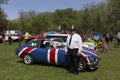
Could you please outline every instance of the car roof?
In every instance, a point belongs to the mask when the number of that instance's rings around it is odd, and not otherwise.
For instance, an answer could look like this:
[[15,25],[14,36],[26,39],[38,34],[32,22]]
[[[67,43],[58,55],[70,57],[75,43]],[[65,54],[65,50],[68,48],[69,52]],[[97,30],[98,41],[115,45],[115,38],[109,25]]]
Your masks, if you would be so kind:
[[45,38],[37,38],[37,40],[45,40]]
[[68,34],[48,34],[45,36],[68,36]]

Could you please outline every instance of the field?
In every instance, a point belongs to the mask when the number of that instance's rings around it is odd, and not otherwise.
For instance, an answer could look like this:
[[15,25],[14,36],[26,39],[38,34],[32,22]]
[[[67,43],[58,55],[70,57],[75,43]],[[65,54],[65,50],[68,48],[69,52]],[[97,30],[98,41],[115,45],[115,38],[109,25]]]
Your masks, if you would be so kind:
[[43,64],[38,63],[33,65],[27,65],[23,64],[21,59],[15,56],[15,50],[17,46],[18,48],[18,43],[13,43],[12,45],[4,44],[0,44],[0,80],[120,80],[120,50],[120,46],[117,46],[112,44],[109,48],[109,52],[105,54],[104,52],[103,54],[100,48],[98,50],[101,56],[100,66],[98,70],[90,72],[88,71],[79,73],[79,75],[77,75],[69,74],[65,67],[60,66],[60,67],[58,66]]

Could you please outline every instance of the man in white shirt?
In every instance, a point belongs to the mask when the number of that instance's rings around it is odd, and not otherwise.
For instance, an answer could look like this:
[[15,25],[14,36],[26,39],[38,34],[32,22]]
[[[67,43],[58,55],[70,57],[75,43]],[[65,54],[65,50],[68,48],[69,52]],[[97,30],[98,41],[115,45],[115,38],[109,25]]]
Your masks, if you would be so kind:
[[120,42],[120,30],[117,35],[117,43],[119,46]]
[[71,29],[71,35],[67,37],[67,43],[66,41],[67,45],[66,44],[67,48],[67,52],[68,58],[68,62],[69,66],[68,64],[68,69],[70,73],[73,72],[71,73],[78,74],[79,73],[78,66],[78,58],[77,60],[78,55],[80,52],[82,48],[82,40],[80,35],[76,33],[76,30],[75,29]]

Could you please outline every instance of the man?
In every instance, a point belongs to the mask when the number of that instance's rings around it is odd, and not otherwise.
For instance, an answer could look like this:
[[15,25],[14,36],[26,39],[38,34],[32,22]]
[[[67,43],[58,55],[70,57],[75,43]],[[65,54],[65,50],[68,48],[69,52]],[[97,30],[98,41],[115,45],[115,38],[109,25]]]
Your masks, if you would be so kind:
[[119,46],[120,42],[120,30],[117,35],[117,43]]
[[2,33],[3,43],[5,43],[5,33],[4,29]]
[[29,37],[30,35],[27,31],[24,36],[25,36],[25,42],[26,44],[29,40]]
[[22,34],[20,30],[18,33],[19,43],[19,48],[21,45],[21,38]]
[[71,29],[70,32],[71,30],[71,35],[67,37],[67,43],[66,41],[67,45],[67,49],[68,61],[68,69],[70,73],[78,74],[79,73],[78,66],[78,55],[80,52],[82,48],[82,40],[79,34],[77,34],[75,29]]
[[9,45],[13,44],[12,43],[12,36],[11,38],[12,35],[10,31],[8,33],[8,37]]

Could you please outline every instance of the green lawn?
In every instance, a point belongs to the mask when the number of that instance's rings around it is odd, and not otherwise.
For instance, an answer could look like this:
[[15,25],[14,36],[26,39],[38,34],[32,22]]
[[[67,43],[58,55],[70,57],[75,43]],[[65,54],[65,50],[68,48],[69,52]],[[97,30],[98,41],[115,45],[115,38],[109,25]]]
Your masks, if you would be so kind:
[[101,56],[100,66],[98,70],[90,72],[87,72],[89,71],[79,73],[79,75],[77,75],[69,74],[65,68],[63,67],[55,66],[51,65],[41,64],[27,65],[23,64],[19,58],[15,56],[15,50],[18,45],[18,43],[14,43],[11,45],[0,44],[0,80],[120,80],[120,51],[120,47],[112,45],[109,49],[109,53],[106,54],[101,52],[101,49],[99,49],[99,52]]

